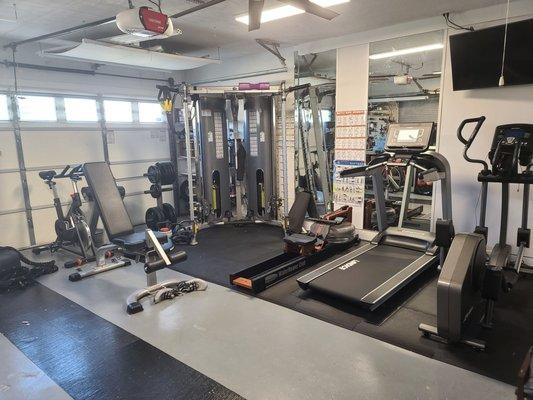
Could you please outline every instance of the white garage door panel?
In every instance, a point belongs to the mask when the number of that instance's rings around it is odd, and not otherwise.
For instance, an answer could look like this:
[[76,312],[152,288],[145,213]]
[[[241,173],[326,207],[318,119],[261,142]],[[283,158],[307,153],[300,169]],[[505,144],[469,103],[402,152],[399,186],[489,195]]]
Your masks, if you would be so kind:
[[163,202],[168,203],[174,206],[173,199],[173,192],[171,191],[167,191],[169,192],[163,192]]
[[25,208],[22,188],[19,171],[12,173],[0,173],[0,211],[23,209]]
[[32,213],[33,218],[35,235],[37,244],[41,245],[49,243],[55,240],[56,236],[54,228],[54,224],[57,217],[54,208],[47,209],[35,210]]
[[16,148],[16,144],[14,135],[13,131],[0,131],[0,170],[13,169],[19,169],[18,160]]
[[[27,179],[31,205],[34,207],[53,205],[53,192],[48,186],[38,175],[39,171],[27,171]],[[58,193],[62,203],[70,203],[71,199],[70,194],[73,193],[73,189],[70,179],[57,179],[55,182]],[[82,187],[87,186],[84,177],[82,180],[78,182],[78,187],[80,191]]]
[[136,225],[144,224],[145,220],[145,213],[148,208],[155,206],[155,200],[148,195],[137,195],[133,196],[125,197],[124,201],[127,211],[133,224]]
[[22,212],[13,214],[0,215],[0,227],[4,227],[0,236],[0,246],[11,246],[17,248],[30,246],[28,228],[26,218],[26,214]]
[[[111,167],[113,174],[116,179],[126,178],[130,177],[141,176],[147,172],[149,166],[154,164],[156,162],[140,162],[142,163],[123,164],[115,165],[111,165]],[[149,182],[147,178],[145,182]]]
[[166,129],[149,129],[145,130],[115,130],[108,132],[108,141],[109,157],[111,162],[118,161],[146,160],[166,158],[170,158],[167,134]]
[[118,185],[124,186],[126,190],[126,194],[131,194],[137,192],[141,192],[147,190],[149,190],[150,184],[150,182],[146,179],[133,179],[131,180],[127,180],[118,182]]
[[21,133],[26,166],[28,168],[44,166],[65,165],[69,164],[73,165],[93,161],[104,161],[104,156],[101,131],[23,131]]

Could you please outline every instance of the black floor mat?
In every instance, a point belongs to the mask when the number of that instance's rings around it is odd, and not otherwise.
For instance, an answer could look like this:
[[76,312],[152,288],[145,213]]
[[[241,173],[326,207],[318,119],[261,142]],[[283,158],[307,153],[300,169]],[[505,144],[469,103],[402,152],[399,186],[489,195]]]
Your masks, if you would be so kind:
[[217,225],[201,230],[198,234],[198,246],[179,246],[179,249],[187,251],[188,259],[172,268],[184,273],[224,286],[229,286],[229,273],[239,270],[239,266],[253,265],[274,256],[283,251],[282,230],[275,226],[255,224],[247,224],[243,225]]
[[[487,340],[488,346],[484,353],[464,346],[450,346],[421,337],[418,327],[420,323],[435,324],[437,271],[427,271],[372,314],[350,304],[301,290],[295,279],[316,268],[318,264],[291,277],[258,294],[257,297],[289,308],[344,328],[352,330],[429,357],[514,385],[520,364],[529,346],[533,344],[533,277],[524,277],[510,294],[503,295],[495,311],[495,324],[493,329],[481,331],[481,338]],[[237,227],[227,225],[210,228],[199,232],[199,246],[184,248],[190,256],[186,262],[171,267],[178,271],[238,290],[229,284],[229,275],[282,252],[282,231],[278,228],[260,225]]]

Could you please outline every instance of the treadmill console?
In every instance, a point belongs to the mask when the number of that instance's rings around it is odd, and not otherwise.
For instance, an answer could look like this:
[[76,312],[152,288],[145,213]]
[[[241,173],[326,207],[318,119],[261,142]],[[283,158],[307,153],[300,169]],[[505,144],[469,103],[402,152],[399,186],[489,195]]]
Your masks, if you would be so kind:
[[388,132],[387,139],[385,146],[385,151],[400,153],[420,153],[428,150],[431,137],[434,127],[434,123],[414,123],[408,124],[403,123],[399,124],[390,124]]

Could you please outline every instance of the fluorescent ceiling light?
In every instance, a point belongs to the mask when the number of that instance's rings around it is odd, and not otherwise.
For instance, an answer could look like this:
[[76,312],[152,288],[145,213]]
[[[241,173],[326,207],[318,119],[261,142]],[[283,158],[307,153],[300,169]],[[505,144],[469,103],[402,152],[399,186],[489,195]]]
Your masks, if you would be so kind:
[[383,103],[391,102],[412,101],[417,101],[428,100],[430,96],[400,96],[398,97],[379,98],[369,99],[370,104],[371,103]]
[[[296,7],[289,5],[283,6],[263,11],[261,15],[261,23],[267,22],[292,16],[300,14],[305,13],[305,11]],[[236,17],[236,21],[249,25],[249,15],[247,14],[242,16]]]
[[[262,11],[261,18],[261,23],[263,23],[288,17],[296,15],[305,13],[305,11],[301,9],[290,5],[286,5],[275,8]],[[322,7],[329,7],[341,4],[350,2],[352,0],[309,0],[313,3],[318,5]],[[244,24],[249,25],[249,16],[250,15],[247,14],[236,17],[235,20]]]
[[310,0],[311,2],[316,4],[322,7],[329,7],[334,6],[336,5],[350,2],[350,0]]
[[435,44],[421,46],[410,48],[402,49],[388,52],[373,54],[368,57],[372,60],[376,60],[398,56],[403,55],[413,54],[423,52],[437,50],[441,49],[445,46],[441,43],[437,43]]

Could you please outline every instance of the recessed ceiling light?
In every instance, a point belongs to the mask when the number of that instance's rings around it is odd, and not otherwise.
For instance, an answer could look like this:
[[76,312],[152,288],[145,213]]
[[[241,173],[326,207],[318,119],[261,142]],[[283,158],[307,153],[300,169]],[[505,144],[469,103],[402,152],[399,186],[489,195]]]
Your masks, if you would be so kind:
[[[288,17],[293,16],[299,14],[305,13],[305,11],[296,7],[289,5],[283,6],[267,10],[263,10],[261,17],[261,23],[265,23],[271,21]],[[247,14],[234,18],[239,22],[249,25],[249,15]]]
[[436,43],[438,44],[434,44],[403,49],[387,52],[374,54],[369,56],[370,59],[375,60],[394,57],[396,56],[412,54],[423,52],[436,50],[441,49],[445,46],[441,43]]
[[352,0],[310,0],[311,2],[316,4],[322,7],[329,7],[334,6],[336,5],[350,2]]

